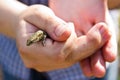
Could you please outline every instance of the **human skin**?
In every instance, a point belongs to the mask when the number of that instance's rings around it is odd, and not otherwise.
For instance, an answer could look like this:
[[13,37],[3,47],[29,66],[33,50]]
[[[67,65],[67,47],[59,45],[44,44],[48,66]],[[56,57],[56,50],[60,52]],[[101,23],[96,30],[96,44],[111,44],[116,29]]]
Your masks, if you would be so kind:
[[[96,25],[84,36],[77,38],[76,34],[74,30],[74,25],[70,24],[69,25],[54,15],[54,13],[48,8],[44,6],[36,5],[32,6],[31,6],[27,9],[21,13],[20,20],[20,24],[18,28],[17,35],[20,35],[21,33],[21,36],[17,36],[18,38],[17,37],[18,48],[21,54],[21,56],[23,60],[27,67],[37,69],[35,70],[42,71],[47,71],[62,68],[68,67],[74,64],[76,61],[81,60],[92,54],[94,52],[99,48],[105,44],[108,39],[109,41],[110,35],[109,31],[105,25],[106,24],[99,23],[101,24]],[[47,32],[54,41],[48,38],[45,43],[46,43],[46,46],[44,48],[43,46],[39,44],[33,45],[28,48],[25,44],[26,40],[29,36],[30,35],[36,31],[33,27],[34,27],[37,26],[37,28],[39,28]],[[53,32],[54,32],[57,32],[53,30],[58,30],[57,33],[59,30],[59,26],[61,29],[61,26],[64,22],[64,26],[70,28],[71,33],[69,37],[66,41],[61,41],[63,42],[58,41],[56,37],[54,37]],[[32,24],[31,27],[28,28],[28,24],[30,27],[30,24]],[[35,53],[37,54],[39,51],[39,53],[36,57]],[[79,43],[79,41],[81,41],[84,43]],[[67,28],[62,28],[63,30]],[[53,31],[52,32],[48,32],[51,31]],[[58,39],[60,40],[59,37]],[[80,54],[78,53],[81,52]],[[35,26],[33,26],[34,24]],[[26,37],[25,35],[26,33]],[[74,44],[73,42],[74,40]],[[38,46],[38,50],[37,48]],[[28,55],[29,53],[29,57]],[[92,37],[89,37],[90,36]],[[92,46],[94,47],[91,47]],[[35,52],[32,52],[33,51]],[[49,65],[50,64],[52,65]]]
[[[0,21],[4,23],[2,26],[5,24],[8,24],[7,29],[12,28],[15,34],[14,36],[16,40],[20,54],[26,66],[26,67],[33,68],[39,71],[45,71],[52,70],[56,69],[63,68],[73,65],[76,61],[81,60],[91,55],[98,49],[103,46],[110,37],[111,35],[108,28],[107,29],[106,24],[102,23],[99,23],[89,30],[87,34],[78,38],[77,38],[76,34],[74,30],[74,25],[66,22],[54,15],[54,13],[48,8],[44,6],[40,5],[36,5],[28,7],[16,1],[6,0],[1,0],[0,5],[1,3],[0,10],[2,11],[1,16],[2,14]],[[40,44],[35,44],[31,46],[30,47],[26,46],[26,41],[30,35],[39,29],[42,29],[46,31],[50,36],[53,39],[48,38],[45,43],[46,43],[46,47],[44,47]],[[62,29],[58,29],[64,24],[63,28]],[[17,9],[13,9],[13,7],[16,7]],[[4,15],[6,15],[9,17],[4,17]],[[66,35],[64,35],[60,34],[62,33]],[[82,41],[82,43],[78,43],[81,41]],[[71,42],[74,41],[75,41],[75,43]],[[55,41],[51,40],[54,39]],[[49,65],[50,63],[51,65],[51,66]],[[17,7],[16,6],[20,5]],[[65,28],[65,33],[64,31]],[[60,31],[63,30],[62,32]],[[57,32],[57,37],[56,35]],[[66,40],[64,39],[67,38]],[[90,47],[93,46],[95,47]],[[99,35],[99,39],[98,37]]]
[[111,25],[111,19],[108,12],[107,5],[107,0],[73,0],[75,1],[69,0],[50,0],[49,3],[50,8],[54,11],[57,16],[68,22],[70,22],[68,21],[74,22],[75,26],[75,30],[77,34],[77,36],[85,35],[89,30],[90,29],[96,24],[100,22],[104,22],[109,25],[108,26],[112,33],[112,38],[99,50],[96,53],[89,57],[81,61],[80,60],[80,64],[84,74],[87,76],[103,77],[105,75],[106,69],[105,62],[111,62],[115,60],[117,53],[117,45],[116,36],[114,31],[114,27],[112,23]]

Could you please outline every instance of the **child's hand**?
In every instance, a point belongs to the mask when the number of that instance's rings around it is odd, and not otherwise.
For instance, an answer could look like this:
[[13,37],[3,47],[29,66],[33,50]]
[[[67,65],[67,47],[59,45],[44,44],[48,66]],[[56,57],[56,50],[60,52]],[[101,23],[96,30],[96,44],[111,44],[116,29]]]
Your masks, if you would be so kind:
[[104,23],[108,24],[110,23],[108,26],[112,33],[112,38],[98,51],[93,55],[92,56],[81,61],[80,60],[81,67],[83,71],[83,73],[87,76],[103,77],[105,74],[106,70],[105,62],[111,62],[115,60],[117,52],[117,44],[115,36],[114,27],[115,26],[111,25],[111,19],[107,19],[110,18],[107,16],[109,16],[107,8],[107,0],[73,0],[50,0],[49,3],[50,8],[54,11],[56,15],[64,20],[69,22],[70,21],[74,22],[75,26],[75,30],[77,34],[77,36],[85,35],[94,25],[100,22],[104,22]]

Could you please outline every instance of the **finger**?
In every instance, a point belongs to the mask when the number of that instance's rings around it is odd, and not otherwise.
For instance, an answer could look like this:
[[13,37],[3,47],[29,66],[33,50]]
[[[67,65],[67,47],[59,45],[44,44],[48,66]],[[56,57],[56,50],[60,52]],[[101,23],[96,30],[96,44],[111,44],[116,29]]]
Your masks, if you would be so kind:
[[67,23],[65,22],[61,19],[55,16],[55,15],[52,10],[47,7],[39,5],[40,6],[31,6],[30,9],[27,10],[29,11],[25,11],[28,13],[24,13],[23,17],[25,21],[26,21],[39,28],[46,31],[49,35],[49,36],[55,40],[62,41],[66,40],[70,35],[70,31],[68,27],[67,28]]
[[88,58],[86,59],[84,59],[80,61],[81,70],[82,70],[85,76],[89,77],[93,76],[91,67],[90,63],[90,59]]
[[79,60],[81,60],[91,55],[97,51],[95,50],[98,50],[100,48],[110,39],[111,35],[108,29],[104,23],[98,23],[98,24],[94,26],[94,27],[90,29],[86,36],[82,36],[80,37],[75,41],[74,42],[74,46],[73,44],[74,48],[74,51],[72,53],[74,54],[72,54],[74,59]]
[[93,74],[95,77],[99,77],[99,78],[104,76],[106,71],[105,61],[103,57],[102,58],[102,54],[100,50],[98,51],[93,55],[91,57],[91,66]]
[[114,40],[116,39],[110,39],[105,45],[103,48],[103,56],[105,60],[106,61],[111,62],[115,60],[117,56],[117,41]]
[[66,58],[66,61],[69,61],[73,59],[68,56],[69,54],[70,56],[73,49],[74,45],[73,47],[75,40],[76,42],[77,36],[75,32],[74,25],[73,23],[69,23],[69,27],[71,31],[71,35],[70,36],[66,41],[61,51],[62,55],[60,55],[64,57],[65,60]]
[[117,39],[118,35],[117,37],[117,31],[115,31],[115,26],[117,25],[114,25],[114,24],[111,17],[110,17],[108,13],[107,19],[107,23],[110,31],[111,31],[111,35],[112,35],[110,39],[103,48],[103,55],[105,60],[109,62],[111,62],[115,60],[117,55]]

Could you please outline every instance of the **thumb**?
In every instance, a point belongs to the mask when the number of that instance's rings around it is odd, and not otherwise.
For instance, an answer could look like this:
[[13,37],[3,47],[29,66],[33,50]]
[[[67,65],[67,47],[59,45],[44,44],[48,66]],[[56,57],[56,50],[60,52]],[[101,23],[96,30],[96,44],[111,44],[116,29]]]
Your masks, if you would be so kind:
[[30,7],[25,11],[23,12],[23,16],[24,20],[30,23],[38,28],[39,28],[47,32],[50,37],[55,40],[60,41],[65,41],[70,35],[71,31],[70,31],[66,22],[56,16],[55,15],[51,9],[42,5],[34,5]]

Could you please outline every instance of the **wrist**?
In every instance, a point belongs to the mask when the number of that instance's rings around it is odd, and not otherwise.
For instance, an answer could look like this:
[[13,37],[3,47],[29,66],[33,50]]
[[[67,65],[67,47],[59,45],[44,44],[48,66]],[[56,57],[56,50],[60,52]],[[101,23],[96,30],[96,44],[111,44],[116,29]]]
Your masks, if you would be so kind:
[[[11,37],[16,38],[16,31],[18,31],[19,23],[20,20],[19,17],[23,11],[27,9],[28,7],[28,6],[24,4],[19,2],[20,1],[14,1],[14,2],[10,4],[12,5],[9,10],[11,10],[10,13],[11,13],[11,17],[10,18],[11,22],[9,23],[11,23],[9,27],[11,27],[11,28],[12,33],[10,33],[14,35]],[[15,8],[15,9],[14,10],[14,8]]]
[[26,9],[27,6],[21,3],[20,3],[16,0],[1,0],[0,3],[0,25],[1,25],[0,29],[0,33],[1,33],[10,37],[14,37],[15,39],[14,29],[15,31],[14,27],[15,28],[14,24],[16,24],[16,21],[18,20],[16,20],[19,14],[25,9]]
[[[15,25],[13,24],[18,22],[20,14],[25,10],[29,7],[28,6],[17,1],[16,0],[13,4],[13,6],[11,8],[11,12],[12,18],[11,16],[12,21],[12,25],[14,29],[16,26],[13,26]],[[15,9],[12,8],[16,7],[15,8]],[[12,4],[11,3],[11,5],[12,5]],[[17,25],[18,25],[19,24],[17,24]]]

